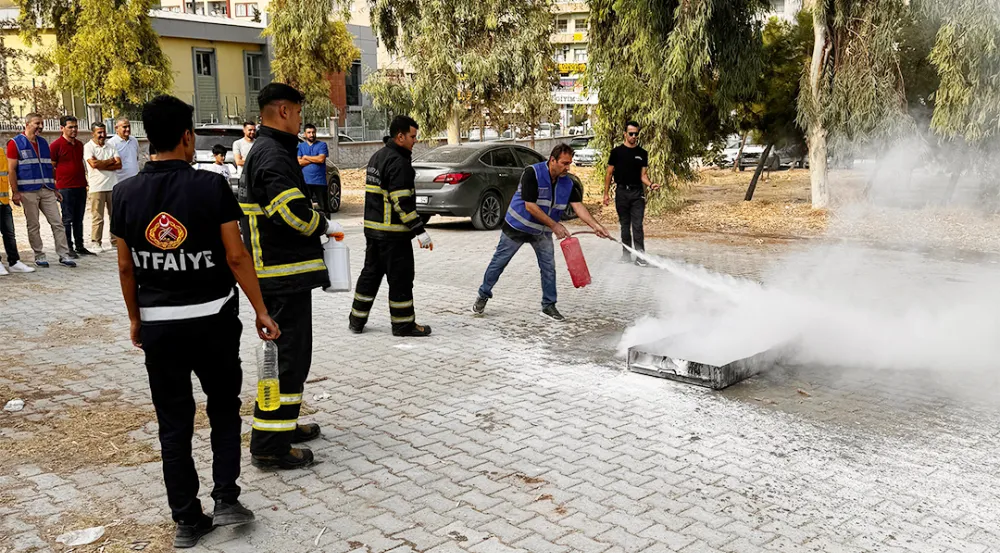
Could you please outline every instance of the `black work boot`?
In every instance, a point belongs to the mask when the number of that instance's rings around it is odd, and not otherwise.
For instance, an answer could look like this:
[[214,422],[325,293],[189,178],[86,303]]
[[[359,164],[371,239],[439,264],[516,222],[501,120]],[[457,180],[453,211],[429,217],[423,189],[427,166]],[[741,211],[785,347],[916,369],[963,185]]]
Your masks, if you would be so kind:
[[361,334],[364,330],[365,322],[359,322],[353,315],[349,315],[349,328],[353,333],[357,334]]
[[314,463],[314,456],[311,450],[303,448],[291,448],[288,453],[283,455],[271,456],[263,456],[251,455],[251,464],[256,467],[262,469],[268,469],[291,470],[309,467]]
[[478,315],[483,315],[488,299],[483,297],[478,297],[474,304],[472,308],[473,312]]
[[392,330],[393,335],[399,337],[423,337],[431,335],[431,327],[428,325],[422,325],[412,324],[407,327]]
[[195,546],[201,538],[212,531],[215,527],[212,517],[202,514],[200,518],[196,522],[189,524],[182,522],[177,524],[173,545],[176,548],[190,548]]
[[255,519],[253,512],[244,507],[238,500],[232,503],[228,503],[221,501],[216,501],[214,510],[213,519],[215,526],[226,526],[244,524],[252,521]]
[[307,424],[301,424],[297,425],[293,433],[292,443],[301,443],[313,440],[317,438],[321,435],[321,429],[319,425],[314,423]]

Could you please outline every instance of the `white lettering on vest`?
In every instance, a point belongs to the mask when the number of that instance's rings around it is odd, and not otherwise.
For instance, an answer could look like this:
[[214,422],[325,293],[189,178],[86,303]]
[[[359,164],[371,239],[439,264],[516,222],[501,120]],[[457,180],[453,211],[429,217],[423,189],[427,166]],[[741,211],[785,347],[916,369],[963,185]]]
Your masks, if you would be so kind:
[[177,256],[170,254],[166,254],[165,256],[163,269],[166,271],[172,270],[177,272],[179,269],[177,260]]
[[161,252],[152,252],[152,266],[153,270],[160,270],[165,255]]
[[207,268],[212,268],[216,265],[212,262],[211,257],[212,252],[210,251],[205,251],[203,253]]
[[137,268],[148,270],[184,272],[215,268],[216,264],[212,260],[212,254],[211,250],[194,253],[187,253],[181,250],[177,253],[171,252],[157,252],[139,251],[132,249],[133,260]]

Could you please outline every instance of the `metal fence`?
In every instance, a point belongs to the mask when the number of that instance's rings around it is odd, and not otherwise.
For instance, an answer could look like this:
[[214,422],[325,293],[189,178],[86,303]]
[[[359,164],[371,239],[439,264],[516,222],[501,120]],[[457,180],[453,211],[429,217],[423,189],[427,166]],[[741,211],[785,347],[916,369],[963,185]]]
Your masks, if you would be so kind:
[[[24,131],[25,125],[23,119],[16,119],[14,120],[0,121],[0,133],[19,133]],[[137,138],[144,138],[146,135],[143,123],[141,120],[130,119],[131,135]],[[44,125],[43,132],[60,132],[60,123],[59,119],[43,119]],[[85,118],[78,118],[78,123],[81,131],[88,131],[91,125],[89,121]],[[107,126],[109,136],[114,133],[115,119],[106,119],[102,122]]]

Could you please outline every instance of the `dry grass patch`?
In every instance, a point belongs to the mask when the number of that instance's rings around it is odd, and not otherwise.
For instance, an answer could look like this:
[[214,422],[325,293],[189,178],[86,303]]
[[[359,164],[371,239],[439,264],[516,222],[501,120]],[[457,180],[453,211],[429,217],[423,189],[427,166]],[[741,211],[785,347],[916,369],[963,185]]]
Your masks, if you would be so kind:
[[[112,508],[95,506],[95,510],[85,514],[72,512],[62,514],[58,522],[47,525],[44,520],[36,521],[39,528],[41,537],[55,548],[76,553],[122,553],[140,551],[147,553],[165,553],[173,551],[172,542],[174,527],[173,523],[166,521],[156,524],[142,524],[123,516]],[[104,525],[105,531],[103,536],[91,544],[69,548],[55,541],[62,533]]]

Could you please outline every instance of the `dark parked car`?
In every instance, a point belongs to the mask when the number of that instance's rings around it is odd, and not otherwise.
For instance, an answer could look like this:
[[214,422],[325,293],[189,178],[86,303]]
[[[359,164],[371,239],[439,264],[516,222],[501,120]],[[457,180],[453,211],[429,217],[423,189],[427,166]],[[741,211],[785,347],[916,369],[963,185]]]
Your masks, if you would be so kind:
[[[492,230],[501,227],[508,206],[517,189],[523,171],[527,166],[546,160],[546,157],[524,146],[493,143],[450,145],[438,147],[415,158],[413,164],[416,174],[417,211],[426,222],[435,214],[472,218],[473,225],[479,230]],[[574,175],[570,175],[576,187],[583,191],[582,183]],[[568,209],[564,215],[564,219],[576,217],[573,209]]]
[[[212,148],[217,144],[223,145],[227,150],[225,161],[229,165],[231,177],[230,184],[236,194],[238,189],[237,169],[232,148],[233,143],[244,136],[242,126],[216,124],[199,126],[195,128],[196,151],[193,165],[196,169],[203,165],[210,165],[214,163]],[[341,204],[342,187],[339,169],[329,157],[326,161],[328,189],[330,196],[330,205],[333,212],[339,211]],[[344,141],[345,135],[340,135],[342,143]],[[348,136],[347,141],[352,140]]]

